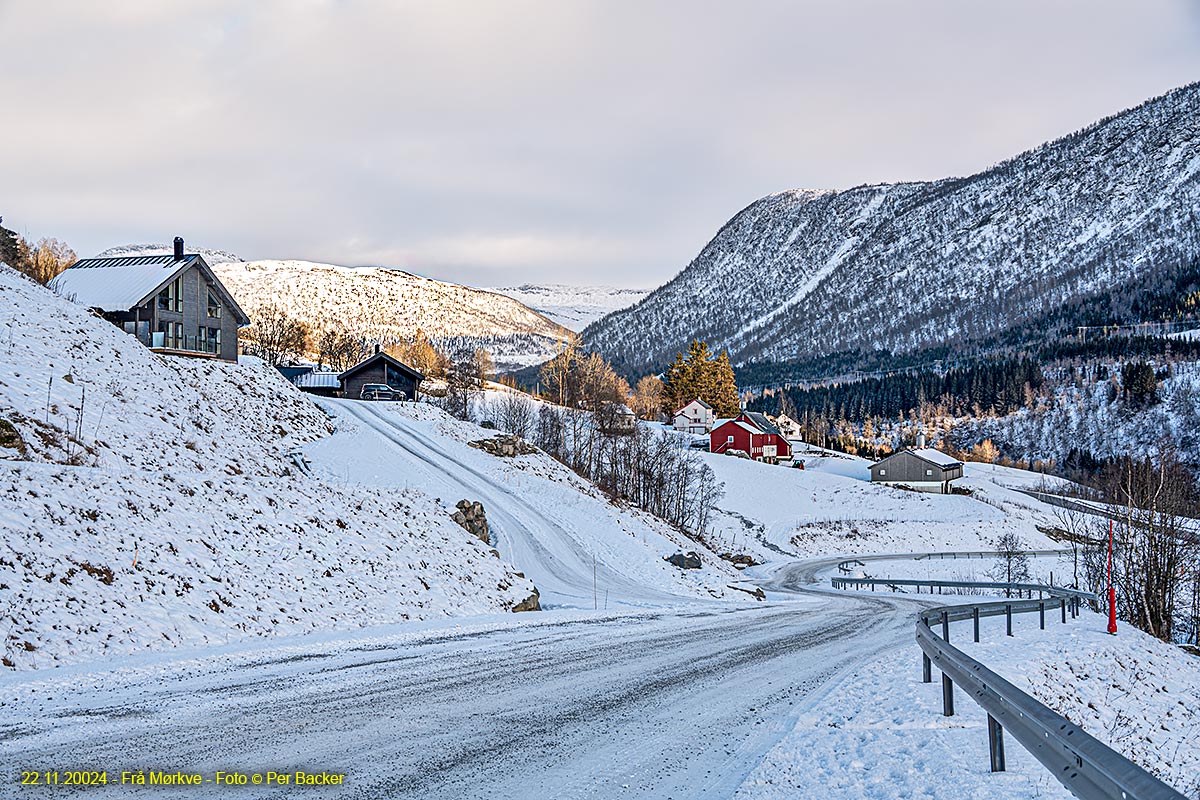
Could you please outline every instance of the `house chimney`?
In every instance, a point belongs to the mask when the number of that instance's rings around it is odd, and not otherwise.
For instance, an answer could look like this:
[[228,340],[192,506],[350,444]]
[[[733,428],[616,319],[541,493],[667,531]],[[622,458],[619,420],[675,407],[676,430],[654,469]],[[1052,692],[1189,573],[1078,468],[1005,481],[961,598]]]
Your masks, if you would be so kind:
[[182,260],[184,253],[184,239],[177,235],[174,239],[174,260]]
[[376,343],[374,346],[374,352],[375,354],[379,354],[381,350],[381,348],[380,344]]
[[916,442],[916,446],[919,450],[926,447],[926,438],[924,432],[917,433]]

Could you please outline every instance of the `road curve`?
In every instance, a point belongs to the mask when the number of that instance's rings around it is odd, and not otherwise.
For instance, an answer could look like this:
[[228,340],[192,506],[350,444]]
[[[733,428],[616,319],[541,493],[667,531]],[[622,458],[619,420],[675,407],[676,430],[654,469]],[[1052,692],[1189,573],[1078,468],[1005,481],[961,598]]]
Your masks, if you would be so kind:
[[[324,770],[347,773],[346,785],[335,790],[305,789],[306,796],[365,798],[728,798],[763,755],[845,670],[911,639],[911,613],[889,598],[823,597],[811,600],[555,620],[548,614],[536,624],[502,623],[480,632],[432,634],[418,641],[352,640],[344,649],[270,650],[205,669],[193,661],[157,668],[121,687],[88,691],[88,676],[45,680],[34,692],[13,692],[21,699],[0,709],[0,760],[12,772],[23,767],[191,770]],[[229,790],[207,786],[177,790],[155,788],[153,797],[229,797]],[[237,798],[278,797],[278,789],[238,787]],[[130,789],[113,786],[87,791],[90,798],[130,796]],[[44,789],[30,787],[18,797],[43,797]]]

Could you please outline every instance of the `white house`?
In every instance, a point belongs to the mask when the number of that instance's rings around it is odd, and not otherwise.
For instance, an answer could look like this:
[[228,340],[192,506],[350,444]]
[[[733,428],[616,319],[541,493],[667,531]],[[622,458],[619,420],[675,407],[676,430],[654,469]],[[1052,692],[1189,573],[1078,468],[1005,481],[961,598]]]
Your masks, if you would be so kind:
[[775,425],[786,439],[799,439],[801,435],[801,427],[799,423],[786,415],[782,414],[772,419]]
[[712,429],[716,418],[713,408],[702,400],[696,399],[676,411],[673,416],[673,426],[675,430],[690,433],[709,433]]

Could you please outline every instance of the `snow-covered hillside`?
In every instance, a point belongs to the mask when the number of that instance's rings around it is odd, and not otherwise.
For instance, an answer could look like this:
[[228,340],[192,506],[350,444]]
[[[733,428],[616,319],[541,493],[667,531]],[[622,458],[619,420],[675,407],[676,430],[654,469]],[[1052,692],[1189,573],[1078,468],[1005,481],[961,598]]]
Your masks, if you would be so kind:
[[[761,199],[733,217],[678,276],[636,306],[607,316],[584,331],[585,343],[610,358],[624,373],[643,374],[660,368],[694,336],[716,349],[727,348],[735,362],[803,360],[841,352],[849,369],[877,349],[906,354],[929,346],[963,347],[1006,337],[1017,343],[1046,334],[1051,323],[1068,328],[1072,306],[1123,291],[1149,287],[1200,252],[1200,230],[1194,210],[1200,198],[1200,83],[1175,91],[975,175],[923,183],[863,186],[843,191],[788,191]],[[1142,320],[1104,319],[1103,323]]]
[[218,276],[250,314],[267,303],[277,303],[316,329],[332,325],[386,344],[412,337],[421,329],[434,341],[489,349],[499,369],[536,365],[552,356],[557,343],[572,335],[570,331],[506,296],[461,285],[433,280],[398,270],[378,268],[352,268],[299,261],[256,261],[216,265]]
[[561,325],[578,332],[609,313],[632,306],[649,294],[650,290],[630,289],[602,286],[577,286],[557,284],[541,285],[524,284],[516,287],[496,287],[488,290],[515,299]]
[[908,491],[869,482],[869,460],[833,453],[822,456],[805,456],[806,469],[802,470],[710,454],[703,456],[726,487],[715,514],[711,544],[717,549],[751,553],[768,562],[833,554],[851,554],[991,550],[997,537],[1008,531],[1019,535],[1032,550],[1057,547],[1037,527],[1054,525],[1054,509],[1013,489],[1032,488],[1044,477],[1039,474],[984,464],[968,464],[959,485],[970,489],[975,496],[933,494]]
[[238,365],[158,356],[111,324],[0,266],[0,610],[6,635],[0,653],[7,667],[43,667],[119,653],[405,620],[508,610],[531,595],[534,585],[452,521],[441,503],[416,488],[373,489],[312,478],[294,465],[288,454],[298,445],[330,435],[329,419],[273,371],[253,362]]
[[[172,253],[173,245],[169,244],[147,243],[145,244],[132,244],[113,247],[98,253],[96,257],[112,257],[146,255]],[[214,266],[218,264],[244,262],[243,258],[229,251],[201,247],[197,248],[189,245],[186,249],[190,253],[199,253],[209,265]]]
[[1092,376],[1078,384],[1061,385],[1047,402],[1001,417],[980,417],[956,421],[948,436],[958,447],[969,448],[986,439],[992,441],[1004,455],[1066,463],[1072,454],[1085,453],[1096,458],[1107,458],[1124,455],[1145,456],[1160,453],[1165,448],[1175,448],[1185,460],[1200,464],[1200,363],[1176,362],[1170,365],[1171,375],[1159,384],[1156,402],[1146,407],[1135,406],[1118,394],[1119,383],[1115,374],[1107,380],[1096,381]]

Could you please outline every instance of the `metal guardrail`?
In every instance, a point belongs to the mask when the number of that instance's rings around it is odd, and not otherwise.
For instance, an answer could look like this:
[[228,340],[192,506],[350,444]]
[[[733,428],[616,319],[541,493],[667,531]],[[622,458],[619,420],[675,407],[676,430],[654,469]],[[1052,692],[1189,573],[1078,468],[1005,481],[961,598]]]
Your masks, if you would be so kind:
[[[1002,588],[1011,591],[1028,591],[1031,598],[937,607],[919,613],[916,620],[916,640],[922,651],[922,680],[930,684],[934,665],[942,674],[943,715],[954,716],[954,685],[966,691],[987,713],[991,771],[1005,771],[1004,731],[1015,738],[1072,793],[1085,800],[1186,800],[1185,796],[971,657],[950,644],[950,622],[971,619],[975,643],[980,640],[980,618],[1005,615],[1007,635],[1012,636],[1012,614],[1038,612],[1041,629],[1046,627],[1046,611],[1058,608],[1062,625],[1078,616],[1083,601],[1098,601],[1097,594],[1056,586],[957,581],[919,581],[903,579],[870,579],[831,577],[834,588],[868,585],[917,585],[935,587]],[[941,637],[933,632],[935,622],[941,626]],[[1040,594],[1036,600],[1031,597],[1034,590]]]
[[[919,614],[916,623],[916,639],[923,653],[923,680],[930,683],[932,665],[942,672],[944,716],[954,715],[954,684],[967,691],[988,715],[989,749],[992,771],[1005,771],[1004,730],[1015,738],[1072,793],[1085,800],[1125,799],[1130,800],[1187,800],[1179,792],[958,649],[949,643],[949,621],[973,617],[975,623],[975,641],[979,641],[979,617],[1006,614],[1011,636],[1011,614],[1039,610],[1043,629],[1047,605],[1059,607],[1065,624],[1068,608],[1077,617],[1080,598],[1060,595],[1049,600],[1031,600],[933,608]],[[931,628],[934,621],[942,623],[942,637],[938,637]]]
[[874,591],[877,586],[888,588],[904,586],[916,587],[919,591],[923,587],[929,588],[931,594],[939,593],[946,588],[984,589],[1002,589],[1016,593],[1018,597],[1037,592],[1039,597],[1045,596],[1050,597],[1064,596],[1093,601],[1099,600],[1094,593],[1062,587],[1031,583],[1017,583],[931,579],[862,578],[834,576],[830,578],[834,589],[845,589],[860,586],[870,586]]

